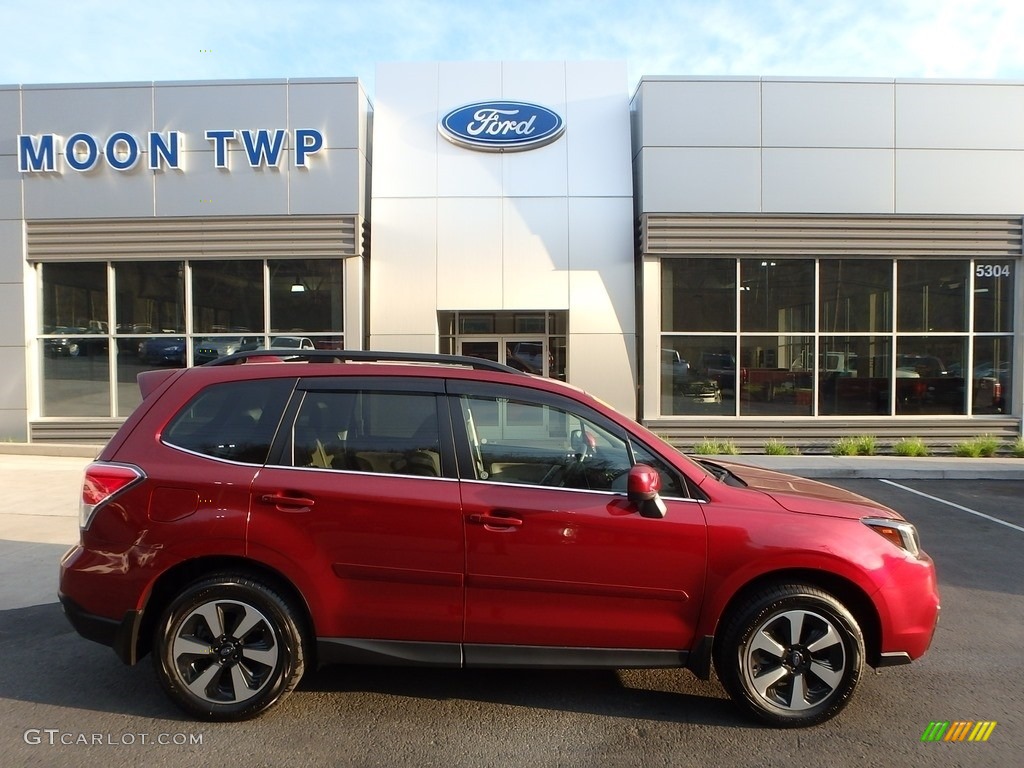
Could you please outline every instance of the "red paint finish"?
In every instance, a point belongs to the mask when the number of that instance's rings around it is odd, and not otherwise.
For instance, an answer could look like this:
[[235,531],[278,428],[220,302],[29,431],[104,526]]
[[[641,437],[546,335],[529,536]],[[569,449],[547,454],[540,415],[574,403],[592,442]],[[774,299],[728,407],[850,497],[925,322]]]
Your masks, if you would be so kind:
[[[559,646],[686,649],[691,645],[703,588],[706,538],[703,512],[697,502],[674,502],[665,520],[642,519],[621,494],[498,485],[482,482],[467,482],[463,484],[463,502],[466,519],[466,642]],[[488,514],[505,517],[520,524],[504,526],[477,522],[473,517]]]
[[[269,467],[262,470],[253,486],[253,503],[248,535],[248,556],[264,562],[296,583],[309,604],[319,636],[461,642],[464,555],[458,481],[291,468]],[[264,499],[275,496],[304,496],[311,505],[290,507]]]
[[[717,634],[732,600],[753,582],[801,579],[839,585],[859,598],[880,628],[879,652],[920,656],[930,644],[939,608],[934,566],[926,555],[912,556],[861,523],[862,518],[899,517],[893,510],[829,486],[776,473],[729,466],[746,484],[730,482],[682,455],[632,421],[570,386],[535,377],[438,365],[342,365],[312,362],[192,368],[146,381],[146,399],[102,452],[99,463],[137,466],[143,478],[108,500],[87,489],[86,506],[97,504],[89,526],[61,566],[61,593],[92,617],[119,621],[130,611],[161,611],[151,596],[171,597],[184,587],[168,574],[187,572],[192,580],[227,566],[271,579],[302,600],[314,637],[581,648],[696,650],[706,636]],[[552,402],[571,415],[577,409],[608,433],[653,455],[699,499],[663,498],[666,517],[642,517],[626,491],[547,487],[539,480],[515,484],[484,479],[456,398],[443,395],[454,381],[506,388],[510,400]],[[437,478],[375,471],[339,469],[330,464],[291,466],[293,424],[305,384],[313,379],[324,391],[383,386],[413,392],[425,381],[433,383],[441,413]],[[210,413],[210,449],[201,430],[194,450],[166,444],[168,431],[178,414],[203,411],[198,399],[212,387],[252,381],[282,393],[278,411],[238,434],[263,433],[263,454],[217,435],[219,413]],[[361,424],[333,428],[338,441]],[[321,461],[341,455],[341,448],[323,449]]]

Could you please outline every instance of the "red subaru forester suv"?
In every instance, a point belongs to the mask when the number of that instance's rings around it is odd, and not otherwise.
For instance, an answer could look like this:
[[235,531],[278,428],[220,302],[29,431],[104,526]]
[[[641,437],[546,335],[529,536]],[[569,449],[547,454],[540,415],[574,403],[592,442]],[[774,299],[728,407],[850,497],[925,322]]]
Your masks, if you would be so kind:
[[307,667],[339,662],[464,667],[686,667],[706,679],[713,664],[727,691],[745,710],[776,726],[806,726],[825,721],[846,706],[864,669],[906,663],[927,651],[940,612],[935,573],[913,526],[888,507],[830,486],[769,471],[689,459],[639,425],[573,387],[482,360],[436,355],[353,352],[278,352],[245,352],[202,367],[144,373],[139,377],[144,400],[86,471],[81,504],[81,542],[61,560],[60,597],[70,622],[84,637],[109,645],[129,665],[151,652],[160,682],[175,704],[201,720],[239,720],[260,714],[293,690]]

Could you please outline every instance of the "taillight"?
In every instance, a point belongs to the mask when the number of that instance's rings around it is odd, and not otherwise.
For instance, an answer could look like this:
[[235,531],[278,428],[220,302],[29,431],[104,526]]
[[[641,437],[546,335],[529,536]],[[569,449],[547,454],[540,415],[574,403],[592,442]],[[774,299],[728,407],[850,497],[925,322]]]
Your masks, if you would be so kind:
[[93,515],[98,508],[142,479],[144,475],[140,469],[130,465],[112,464],[97,462],[86,467],[84,476],[80,508],[80,526],[83,530],[88,529]]

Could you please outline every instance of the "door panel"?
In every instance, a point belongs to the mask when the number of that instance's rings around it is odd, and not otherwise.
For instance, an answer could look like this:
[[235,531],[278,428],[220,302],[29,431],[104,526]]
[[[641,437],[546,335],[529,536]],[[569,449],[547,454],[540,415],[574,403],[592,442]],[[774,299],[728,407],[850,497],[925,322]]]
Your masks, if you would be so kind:
[[[462,640],[463,567],[462,524],[458,483],[453,480],[395,476],[317,469],[266,467],[253,485],[253,503],[249,532],[250,548],[299,554],[301,561],[292,563],[294,570],[312,574],[315,581],[302,590],[308,599],[320,605],[313,609],[318,636],[456,642]],[[294,497],[294,503],[282,502],[279,497]]]
[[[625,497],[626,475],[635,456],[623,430],[587,408],[577,412],[571,400],[518,387],[451,384],[453,415],[459,449],[472,460],[462,461],[462,500],[466,531],[466,643],[596,647],[684,649],[691,645],[703,588],[706,553],[705,523],[701,505],[695,501],[666,499],[669,515],[657,520],[642,518]],[[518,427],[488,426],[488,414],[514,409],[535,415]]]
[[467,561],[465,642],[583,647],[656,648],[688,648],[692,641],[703,587],[705,554],[704,516],[698,502],[667,500],[668,514],[663,520],[642,519],[623,496],[605,493],[517,486],[476,481],[463,483],[463,505],[466,522]]

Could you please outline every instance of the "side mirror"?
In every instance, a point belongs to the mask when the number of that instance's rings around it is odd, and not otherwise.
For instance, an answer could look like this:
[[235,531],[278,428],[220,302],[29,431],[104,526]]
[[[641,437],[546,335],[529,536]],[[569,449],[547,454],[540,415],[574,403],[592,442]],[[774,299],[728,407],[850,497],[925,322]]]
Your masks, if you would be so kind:
[[578,454],[582,457],[592,456],[596,451],[597,444],[596,439],[592,434],[583,430],[573,430],[570,434],[570,446],[573,452]]
[[641,517],[657,519],[664,518],[667,512],[666,506],[659,494],[661,481],[660,476],[654,468],[643,464],[636,464],[629,471],[627,478],[627,497],[629,501],[637,505],[638,511]]

